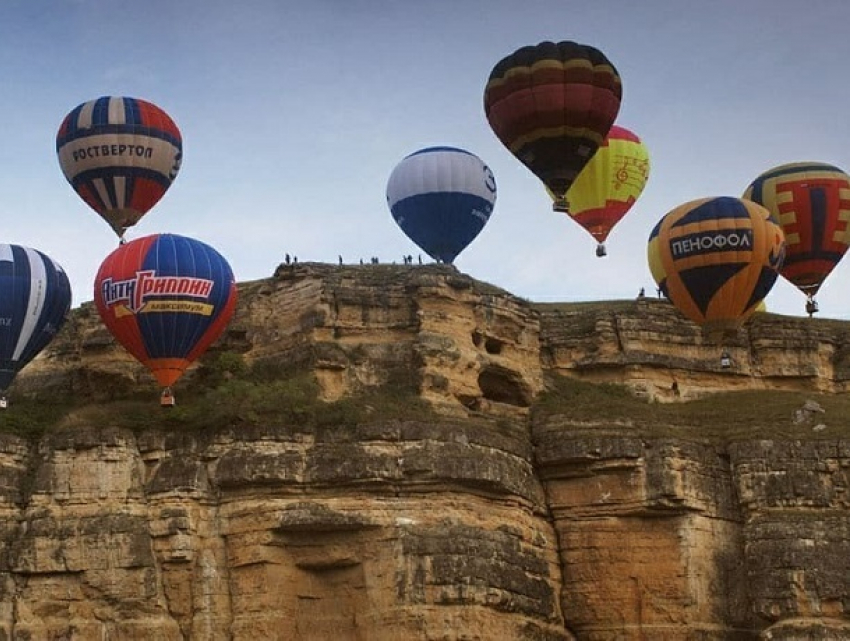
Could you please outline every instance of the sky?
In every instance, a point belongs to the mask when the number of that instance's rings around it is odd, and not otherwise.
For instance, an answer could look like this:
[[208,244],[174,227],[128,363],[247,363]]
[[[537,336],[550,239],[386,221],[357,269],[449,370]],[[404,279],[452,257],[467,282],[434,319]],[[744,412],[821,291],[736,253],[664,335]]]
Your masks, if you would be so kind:
[[[148,99],[169,113],[182,131],[184,156],[180,173],[162,200],[127,235],[128,240],[165,232],[191,236],[216,248],[230,263],[238,282],[270,277],[287,252],[305,261],[357,263],[376,255],[384,264],[423,254],[394,223],[386,203],[386,180],[403,157],[426,146],[449,145],[472,151],[491,167],[499,187],[494,212],[484,230],[454,262],[460,271],[536,302],[632,299],[641,287],[656,292],[646,261],[646,241],[655,223],[678,204],[706,196],[739,196],[758,174],[780,163],[815,160],[850,169],[850,84],[848,80],[850,3],[840,0],[675,0],[144,0],[1,0],[0,47],[2,138],[0,145],[0,241],[34,247],[53,257],[69,273],[76,306],[91,299],[95,273],[118,242],[110,227],[75,194],[55,159],[55,135],[64,116],[78,104],[108,94]],[[496,139],[483,112],[483,89],[493,65],[519,47],[547,40],[572,40],[600,48],[618,69],[623,81],[623,102],[616,122],[640,135],[650,151],[651,175],[643,195],[608,238],[608,257],[596,258],[592,236],[562,214],[555,214],[540,182]],[[818,294],[822,317],[850,318],[850,258],[838,265]],[[804,295],[780,277],[766,301],[769,312],[804,316]]]

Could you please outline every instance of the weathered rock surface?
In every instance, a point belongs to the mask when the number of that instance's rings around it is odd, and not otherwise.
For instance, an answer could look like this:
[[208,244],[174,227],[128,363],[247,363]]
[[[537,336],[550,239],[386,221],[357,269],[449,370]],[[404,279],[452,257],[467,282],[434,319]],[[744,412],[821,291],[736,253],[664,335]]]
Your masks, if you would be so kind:
[[[105,425],[80,425],[47,434],[36,442],[0,434],[0,628],[0,639],[87,639],[532,639],[541,641],[638,639],[771,640],[850,639],[850,440],[740,440],[724,445],[690,438],[647,438],[622,425],[571,420],[530,421],[529,410],[550,374],[624,383],[653,400],[674,401],[735,388],[845,392],[850,362],[844,323],[765,316],[756,317],[726,345],[735,360],[731,371],[720,368],[716,349],[664,302],[653,299],[581,306],[534,305],[445,267],[336,266],[282,266],[274,278],[241,285],[238,317],[217,347],[274,368],[313,371],[326,400],[403,380],[439,411],[438,418],[379,421],[350,428],[318,428],[281,423],[187,434],[157,428],[134,432]],[[152,384],[148,375],[117,348],[88,305],[82,307],[50,348],[21,375],[13,394],[71,391],[103,400]]]

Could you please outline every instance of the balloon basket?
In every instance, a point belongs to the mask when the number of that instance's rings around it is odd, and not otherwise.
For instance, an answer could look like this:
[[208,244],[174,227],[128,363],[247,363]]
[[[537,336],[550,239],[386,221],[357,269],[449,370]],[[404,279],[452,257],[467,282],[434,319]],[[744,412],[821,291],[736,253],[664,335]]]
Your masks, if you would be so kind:
[[569,206],[568,201],[564,198],[559,198],[554,200],[552,207],[552,211],[560,213],[569,213]]
[[805,307],[805,310],[809,317],[812,318],[814,314],[818,312],[819,310],[817,302],[811,296],[807,300]]
[[164,408],[170,408],[174,407],[176,402],[173,394],[170,388],[163,389],[160,399],[160,406]]

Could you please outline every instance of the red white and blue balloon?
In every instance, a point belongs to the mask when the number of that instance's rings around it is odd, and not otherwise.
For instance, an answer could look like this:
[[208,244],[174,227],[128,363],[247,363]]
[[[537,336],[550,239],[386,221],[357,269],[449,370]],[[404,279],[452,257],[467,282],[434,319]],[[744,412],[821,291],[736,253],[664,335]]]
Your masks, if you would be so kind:
[[208,348],[225,330],[235,310],[237,295],[233,273],[226,259],[212,247],[198,240],[173,234],[156,234],[122,244],[105,259],[97,274],[94,287],[94,301],[104,324],[120,344],[150,370],[162,387],[169,387],[179,379],[192,362],[205,352]]
[[478,235],[489,220],[496,201],[496,184],[492,171],[479,157],[463,149],[442,146],[422,149],[404,158],[391,173],[387,188],[387,202],[394,220],[408,237],[434,259],[444,263],[451,263]]
[[60,166],[66,178],[80,197],[106,221],[120,237],[161,199],[176,177],[182,162],[182,139],[179,129],[167,113],[152,103],[136,98],[116,96],[105,96],[79,105],[64,118],[57,135],[56,148]]

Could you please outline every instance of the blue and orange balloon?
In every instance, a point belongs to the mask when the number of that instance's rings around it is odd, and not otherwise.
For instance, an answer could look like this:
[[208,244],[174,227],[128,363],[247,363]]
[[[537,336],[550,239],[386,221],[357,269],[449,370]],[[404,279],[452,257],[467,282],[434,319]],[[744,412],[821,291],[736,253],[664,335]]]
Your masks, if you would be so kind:
[[141,238],[121,245],[107,257],[99,268],[94,285],[94,300],[99,313],[107,328],[124,348],[151,371],[161,387],[170,388],[193,362],[224,332],[234,312],[237,296],[233,273],[225,258],[210,246],[192,238],[171,234],[158,234]]
[[451,263],[478,235],[489,220],[496,200],[496,184],[492,171],[479,157],[462,149],[451,147],[430,147],[418,151],[404,158],[395,168],[390,176],[387,187],[387,202],[394,220],[408,237],[434,259],[444,263]]
[[61,266],[40,251],[18,245],[0,244],[0,392],[5,393],[19,371],[41,352],[51,341],[63,325],[70,307],[72,297],[69,279]]
[[161,199],[176,177],[182,162],[182,139],[179,129],[169,115],[152,103],[135,98],[115,96],[105,96],[79,105],[64,118],[57,135],[56,146],[60,166],[67,180],[82,199],[103,218],[122,239],[126,229],[134,225]]
[[487,119],[496,136],[533,174],[539,178],[560,203],[565,197],[572,184],[603,142],[618,114],[622,95],[621,78],[615,67],[601,51],[591,46],[569,41],[547,42],[523,47],[499,61],[492,69],[484,91],[484,108]]
[[801,162],[777,166],[763,173],[747,187],[743,197],[763,205],[772,213],[784,230],[787,244],[787,255],[781,274],[807,296],[807,311],[816,310],[813,298],[829,275],[842,259],[850,244],[850,176],[834,165],[817,162]]
[[757,308],[776,282],[785,254],[785,239],[781,227],[764,207],[750,201],[727,196],[690,201],[672,210],[659,221],[651,233],[647,250],[650,270],[661,291],[688,318],[703,327],[707,335],[714,337],[738,329]]

